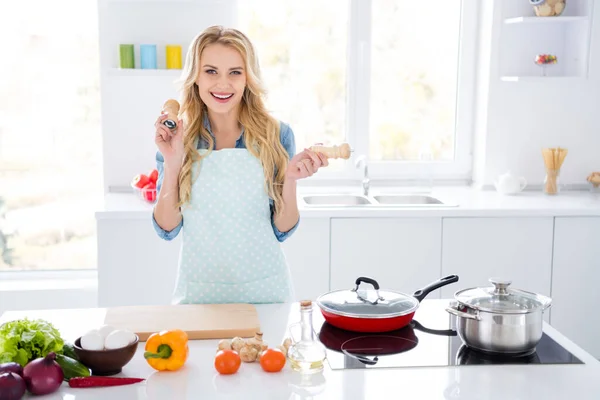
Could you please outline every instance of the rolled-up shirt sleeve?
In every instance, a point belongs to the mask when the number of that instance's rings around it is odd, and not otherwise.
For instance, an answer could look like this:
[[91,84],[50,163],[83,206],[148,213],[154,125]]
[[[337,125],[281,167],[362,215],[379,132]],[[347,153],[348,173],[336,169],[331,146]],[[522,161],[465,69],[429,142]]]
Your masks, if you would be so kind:
[[[153,208],[152,217],[152,222],[155,230],[158,235],[161,239],[169,241],[174,239],[179,233],[183,225],[183,218],[181,221],[175,228],[170,231],[165,230],[159,226],[155,218]],[[161,188],[164,175],[164,159],[161,153],[157,151],[156,158],[156,162],[158,174],[157,185],[157,198]]]
[[[286,150],[288,154],[290,159],[295,155],[296,151],[296,147],[294,134],[290,126],[284,123],[281,123],[281,130],[280,134],[281,142],[283,146]],[[289,230],[285,232],[281,232],[276,226],[274,222],[275,215],[274,210],[273,202],[271,200],[271,223],[274,233],[276,237],[279,242],[283,242],[287,239],[294,233],[298,226],[300,221],[300,217],[296,224]]]

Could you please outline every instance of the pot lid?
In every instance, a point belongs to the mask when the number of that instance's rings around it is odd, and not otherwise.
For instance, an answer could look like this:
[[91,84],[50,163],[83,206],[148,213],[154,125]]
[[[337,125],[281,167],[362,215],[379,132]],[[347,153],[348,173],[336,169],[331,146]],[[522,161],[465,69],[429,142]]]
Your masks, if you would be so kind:
[[455,294],[455,299],[466,306],[483,311],[499,313],[526,313],[534,311],[541,308],[545,310],[551,303],[551,299],[545,296],[517,289],[507,288],[513,281],[497,278],[490,278],[489,281],[494,285],[487,287],[466,289]]
[[[337,315],[359,318],[385,318],[405,315],[416,310],[419,304],[418,300],[414,297],[397,292],[384,290],[380,290],[377,282],[370,278],[361,277],[356,280],[356,287],[349,290],[348,289],[333,291],[323,295],[317,299],[317,304],[324,310]],[[361,282],[369,283],[373,285],[374,289],[359,288]]]

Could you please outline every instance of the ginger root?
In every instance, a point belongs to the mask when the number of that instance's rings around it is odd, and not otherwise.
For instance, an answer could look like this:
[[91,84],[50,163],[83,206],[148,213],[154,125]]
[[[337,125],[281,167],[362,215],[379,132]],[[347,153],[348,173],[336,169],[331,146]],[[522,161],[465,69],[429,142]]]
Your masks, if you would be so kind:
[[290,346],[291,346],[292,342],[290,338],[285,338],[282,344],[276,347],[280,350],[287,356],[288,351]]
[[243,362],[255,362],[259,356],[259,351],[254,347],[250,345],[246,344],[240,349],[239,353],[240,357]]
[[592,183],[593,186],[597,188],[598,187],[600,186],[600,172],[594,172],[588,176],[587,179],[588,182]]
[[268,349],[268,344],[262,338],[262,332],[256,332],[254,337],[246,340],[240,337],[234,337],[232,340],[224,339],[219,342],[217,351],[227,349],[232,350],[238,353],[243,362],[253,362],[259,360],[260,354],[264,351]]
[[235,337],[232,339],[231,346],[232,350],[233,350],[239,353],[241,349],[246,343],[246,341],[240,337]]
[[263,341],[262,336],[263,336],[262,332],[256,332],[255,337],[251,338],[246,341],[246,344],[253,347],[259,352],[266,350],[268,347],[267,343]]
[[286,352],[288,350],[292,343],[291,339],[290,338],[286,338],[283,342],[283,344],[282,345],[286,348]]

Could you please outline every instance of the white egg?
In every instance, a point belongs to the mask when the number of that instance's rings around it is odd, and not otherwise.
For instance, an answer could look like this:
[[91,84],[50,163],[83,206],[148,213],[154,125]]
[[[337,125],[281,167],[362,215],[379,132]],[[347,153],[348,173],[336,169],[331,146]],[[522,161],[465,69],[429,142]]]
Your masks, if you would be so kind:
[[104,350],[104,340],[100,333],[96,330],[92,330],[87,333],[81,337],[80,343],[82,348],[88,350]]
[[116,330],[113,326],[108,325],[104,325],[98,329],[98,331],[104,339],[112,332]]
[[135,337],[133,333],[129,331],[125,330],[115,330],[108,335],[104,341],[104,345],[106,349],[115,349],[124,347],[128,345],[134,341]]

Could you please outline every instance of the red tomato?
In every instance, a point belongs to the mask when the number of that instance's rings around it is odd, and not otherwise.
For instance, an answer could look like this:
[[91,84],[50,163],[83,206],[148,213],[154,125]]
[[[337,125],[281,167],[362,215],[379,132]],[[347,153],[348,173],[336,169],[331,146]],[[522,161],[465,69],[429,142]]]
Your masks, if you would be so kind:
[[145,187],[150,181],[149,177],[144,174],[139,174],[134,177],[132,181],[132,185],[140,189]]
[[221,374],[233,374],[237,372],[240,367],[241,363],[241,359],[238,353],[232,350],[221,350],[216,353],[214,363],[215,369]]
[[260,354],[260,364],[263,370],[267,372],[278,372],[282,370],[286,362],[286,357],[280,349],[269,348]]
[[144,198],[150,202],[154,202],[156,200],[157,194],[156,186],[154,183],[150,182],[143,187],[143,192]]
[[156,184],[158,179],[158,171],[155,169],[153,169],[148,176],[150,181]]

